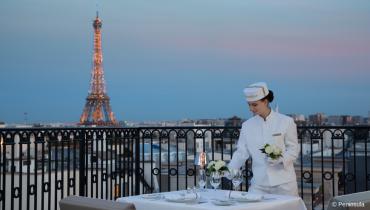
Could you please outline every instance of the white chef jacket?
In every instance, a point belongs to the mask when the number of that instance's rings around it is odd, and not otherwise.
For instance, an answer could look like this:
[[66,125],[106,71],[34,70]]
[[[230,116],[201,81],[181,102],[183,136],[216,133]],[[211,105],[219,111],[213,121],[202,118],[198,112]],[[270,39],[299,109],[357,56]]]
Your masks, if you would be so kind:
[[[261,116],[257,115],[251,118],[243,123],[237,145],[237,149],[234,153],[231,161],[228,166],[231,168],[239,168],[244,165],[246,160],[250,157],[252,158],[252,167],[253,177],[251,183],[266,187],[275,186],[294,181],[296,181],[296,176],[293,164],[299,153],[296,124],[294,123],[293,119],[285,115],[275,112],[272,109],[265,121]],[[270,165],[267,161],[266,154],[263,154],[260,150],[266,143],[270,144],[274,144],[280,147],[283,151],[282,156],[283,163],[273,166]]]

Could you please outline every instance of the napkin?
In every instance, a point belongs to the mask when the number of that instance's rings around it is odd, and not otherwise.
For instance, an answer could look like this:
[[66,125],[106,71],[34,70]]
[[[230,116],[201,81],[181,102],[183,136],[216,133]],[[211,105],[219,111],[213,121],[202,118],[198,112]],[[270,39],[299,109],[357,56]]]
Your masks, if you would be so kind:
[[254,201],[259,201],[263,199],[263,195],[262,194],[250,193],[235,193],[235,192],[231,194],[231,198],[233,198],[237,200]]
[[161,199],[162,197],[163,196],[159,193],[156,193],[152,194],[143,194],[141,197],[145,199]]

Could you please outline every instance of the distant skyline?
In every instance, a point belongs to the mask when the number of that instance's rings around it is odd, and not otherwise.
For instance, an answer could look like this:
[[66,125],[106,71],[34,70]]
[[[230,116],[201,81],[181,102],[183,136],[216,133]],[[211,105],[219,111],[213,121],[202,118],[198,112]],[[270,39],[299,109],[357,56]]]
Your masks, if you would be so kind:
[[274,108],[277,104],[281,113],[294,113],[307,115],[320,112],[330,115],[355,115],[368,116],[370,109],[370,1],[329,0],[325,1],[313,0],[252,1],[238,0],[171,1],[167,0],[147,1],[91,1],[87,0],[75,1],[68,0],[59,2],[43,0],[3,0],[0,9],[0,120],[9,123],[23,123],[26,114],[29,123],[78,122],[88,93],[92,63],[93,37],[92,22],[98,9],[103,23],[102,34],[103,59],[107,89],[113,111],[118,120],[139,121],[214,118],[227,118],[236,115],[243,118],[251,117],[242,90],[249,84],[264,80],[275,93]]

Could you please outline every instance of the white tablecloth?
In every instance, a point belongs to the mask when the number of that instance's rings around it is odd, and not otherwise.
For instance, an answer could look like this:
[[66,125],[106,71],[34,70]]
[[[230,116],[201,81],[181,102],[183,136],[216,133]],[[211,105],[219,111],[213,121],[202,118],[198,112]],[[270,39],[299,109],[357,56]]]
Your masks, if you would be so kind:
[[[275,210],[279,209],[288,210],[306,210],[306,206],[300,197],[286,196],[269,194],[263,196],[267,199],[257,202],[236,202],[232,205],[228,206],[218,206],[212,203],[212,199],[226,199],[229,191],[221,190],[216,191],[208,189],[206,192],[197,192],[201,195],[201,199],[208,202],[196,204],[192,203],[183,203],[169,202],[162,198],[157,200],[145,199],[142,195],[137,196],[133,196],[118,198],[116,202],[129,202],[134,203],[137,210],[211,210],[215,209],[240,210]],[[186,191],[174,191],[172,192],[161,193],[164,197],[168,196],[182,193],[186,193]],[[242,193],[240,192],[232,192],[235,193]]]

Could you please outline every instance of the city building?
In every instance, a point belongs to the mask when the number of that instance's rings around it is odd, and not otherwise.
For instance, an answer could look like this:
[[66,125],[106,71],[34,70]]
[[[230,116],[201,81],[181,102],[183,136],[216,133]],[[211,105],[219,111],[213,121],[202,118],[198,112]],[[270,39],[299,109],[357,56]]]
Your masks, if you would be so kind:
[[242,119],[236,116],[234,116],[230,118],[225,121],[225,125],[226,127],[233,126],[241,126],[243,121],[242,120]]
[[327,125],[335,126],[342,125],[343,121],[343,120],[342,116],[336,115],[330,115],[332,116],[328,116],[327,119]]
[[292,117],[296,124],[299,125],[306,125],[306,123],[307,123],[304,115],[302,114],[288,114],[288,116]]
[[326,121],[327,118],[325,114],[323,113],[315,113],[317,114],[309,115],[309,124],[314,125],[323,125]]

